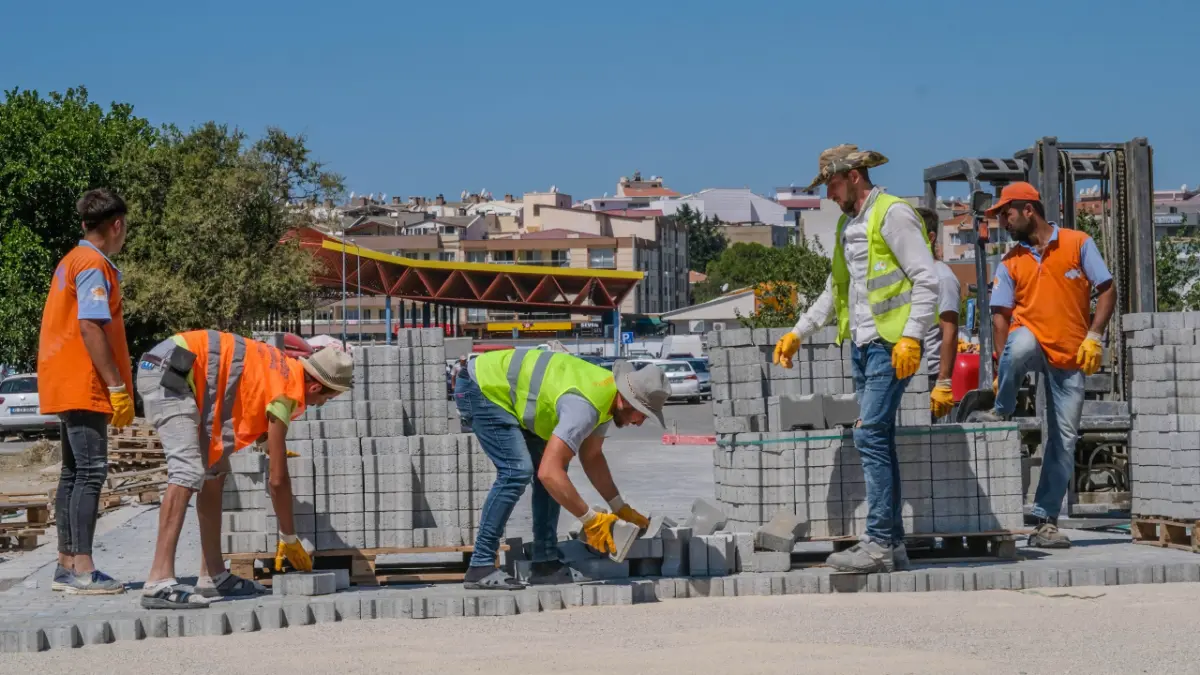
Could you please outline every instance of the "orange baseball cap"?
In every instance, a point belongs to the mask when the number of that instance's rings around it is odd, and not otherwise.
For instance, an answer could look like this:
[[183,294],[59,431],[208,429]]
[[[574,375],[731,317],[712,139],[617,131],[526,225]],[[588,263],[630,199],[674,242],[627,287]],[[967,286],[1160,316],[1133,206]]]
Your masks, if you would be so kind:
[[996,215],[1004,207],[1012,201],[1041,201],[1040,195],[1038,191],[1034,186],[1027,182],[1015,182],[1004,187],[1001,192],[999,200],[990,208],[986,210],[985,215],[990,217]]

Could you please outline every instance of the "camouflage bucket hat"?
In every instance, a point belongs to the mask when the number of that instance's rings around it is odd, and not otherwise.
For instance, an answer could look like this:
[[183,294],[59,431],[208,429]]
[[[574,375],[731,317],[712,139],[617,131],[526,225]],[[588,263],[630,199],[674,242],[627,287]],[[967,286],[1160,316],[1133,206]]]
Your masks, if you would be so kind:
[[855,169],[876,167],[887,163],[888,159],[880,153],[875,151],[859,151],[856,145],[848,144],[843,144],[826,150],[819,155],[819,168],[818,173],[806,190],[811,190],[826,183],[833,175]]

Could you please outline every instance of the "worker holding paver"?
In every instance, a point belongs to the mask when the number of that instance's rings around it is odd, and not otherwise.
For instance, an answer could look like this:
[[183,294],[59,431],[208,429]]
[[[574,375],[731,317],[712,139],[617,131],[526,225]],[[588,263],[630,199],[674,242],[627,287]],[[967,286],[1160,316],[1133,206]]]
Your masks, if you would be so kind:
[[938,291],[937,275],[922,222],[910,204],[871,185],[868,170],[886,163],[888,159],[876,151],[859,151],[855,145],[841,145],[821,152],[818,175],[807,189],[826,184],[829,198],[838,203],[844,213],[837,225],[831,275],[825,289],[791,331],[778,340],[774,353],[774,363],[790,368],[801,341],[836,317],[839,343],[851,337],[851,366],[861,415],[853,431],[854,444],[860,454],[866,486],[868,511],[866,533],[855,547],[831,555],[827,563],[836,570],[869,573],[907,567],[901,507],[901,484],[895,440],[895,417],[906,386],[919,367],[922,354],[921,344],[934,320]]
[[51,588],[70,594],[118,594],[124,592],[124,584],[97,569],[91,556],[100,496],[108,472],[107,426],[126,427],[134,418],[130,361],[122,314],[121,274],[109,258],[121,251],[127,235],[126,205],[120,197],[105,188],[87,191],[76,204],[84,237],[57,265],[43,310],[38,357],[40,412],[58,415],[62,446],[62,465],[55,502],[59,554]]
[[[479,528],[464,586],[469,589],[521,589],[523,585],[494,566],[505,525],[525,488],[532,480],[533,551],[530,584],[571,583],[570,569],[559,560],[558,523],[560,508],[565,508],[582,522],[581,537],[589,546],[604,553],[616,553],[612,530],[617,519],[645,528],[649,519],[624,502],[613,479],[602,450],[608,424],[639,426],[650,416],[663,425],[662,410],[670,393],[664,373],[653,364],[637,371],[629,362],[618,361],[611,372],[569,354],[537,349],[491,351],[474,359],[459,371],[455,384],[455,401],[465,423],[471,427],[497,470],[496,479],[482,507]],[[566,472],[575,455],[600,496],[607,501],[612,513],[597,513],[582,499]]]
[[[236,335],[214,331],[193,331],[176,334],[141,356],[136,382],[148,417],[161,439],[167,465],[168,483],[160,508],[158,537],[152,566],[140,602],[146,609],[181,609],[206,607],[212,597],[243,597],[263,592],[262,585],[224,571],[220,542],[223,484],[229,469],[229,455],[266,439],[270,478],[268,487],[280,530],[275,567],[280,569],[285,558],[296,570],[311,571],[312,560],[295,533],[285,440],[289,422],[302,414],[307,406],[318,406],[351,388],[353,371],[352,357],[341,351],[324,348],[305,358],[292,358],[277,348]],[[200,578],[194,590],[176,581],[174,558],[188,503],[193,493],[198,493],[196,504],[202,554]]]
[[[1085,392],[1084,377],[1097,371],[1102,357],[1102,336],[1115,308],[1116,293],[1111,276],[1093,239],[1082,231],[1061,228],[1047,219],[1038,191],[1030,183],[1020,182],[1007,185],[987,216],[998,216],[999,223],[1018,244],[1003,257],[994,277],[990,298],[995,346],[1004,345],[999,360],[994,410],[972,413],[970,421],[996,422],[1010,419],[1015,409],[1017,392],[1026,373],[1039,372],[1047,386],[1046,425],[1050,435],[1043,441],[1044,455],[1032,513],[1038,523],[1027,541],[1031,547],[1068,548],[1071,542],[1056,526],[1072,472]],[[1093,287],[1098,293],[1094,313],[1090,305]]]
[[933,256],[938,285],[936,320],[925,337],[924,344],[927,368],[931,382],[930,405],[932,416],[935,422],[949,414],[954,405],[951,380],[958,349],[958,328],[961,285],[951,269],[942,259],[939,243],[940,222],[936,212],[928,208],[923,207],[915,209],[922,219],[930,244],[930,249]]

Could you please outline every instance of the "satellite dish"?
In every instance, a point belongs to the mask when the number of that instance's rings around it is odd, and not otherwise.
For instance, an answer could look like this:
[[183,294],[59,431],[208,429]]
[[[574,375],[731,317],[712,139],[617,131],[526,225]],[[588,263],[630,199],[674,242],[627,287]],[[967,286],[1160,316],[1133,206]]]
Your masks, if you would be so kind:
[[461,201],[465,201],[468,196],[468,192],[464,189],[460,194],[460,199]]
[[726,283],[721,286],[721,292],[723,293],[727,292],[729,285],[730,284]]
[[1187,192],[1188,188],[1187,184],[1183,184],[1181,187],[1181,191],[1186,192]]
[[355,196],[356,193],[353,191],[351,191],[349,195],[349,199],[353,200]]
[[550,192],[553,193],[557,193],[557,189],[555,185],[552,185],[550,188]]

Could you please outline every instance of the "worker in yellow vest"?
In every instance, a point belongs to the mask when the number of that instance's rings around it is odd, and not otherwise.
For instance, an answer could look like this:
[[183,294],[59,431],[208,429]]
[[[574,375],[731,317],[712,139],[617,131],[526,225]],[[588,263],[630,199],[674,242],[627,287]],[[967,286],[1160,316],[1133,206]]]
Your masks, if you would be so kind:
[[935,320],[939,283],[922,221],[909,203],[872,185],[868,170],[886,163],[888,159],[876,151],[860,151],[855,145],[841,145],[821,152],[818,175],[807,189],[827,184],[828,197],[839,205],[844,213],[837,225],[831,275],[824,291],[775,347],[774,362],[790,369],[802,338],[822,328],[836,316],[839,343],[851,337],[851,367],[861,415],[852,433],[865,476],[868,510],[865,535],[858,545],[830,556],[827,563],[839,571],[870,573],[907,568],[901,507],[901,482],[895,442],[895,419],[903,392],[920,365],[923,338]]
[[[455,400],[465,425],[471,428],[497,469],[497,477],[482,507],[479,528],[464,586],[470,589],[520,589],[524,585],[496,568],[494,562],[506,524],[525,487],[532,481],[533,546],[531,584],[571,583],[570,570],[559,561],[557,525],[561,506],[580,519],[585,542],[601,552],[616,552],[611,528],[618,519],[646,528],[649,519],[624,502],[613,480],[601,447],[609,424],[639,426],[650,416],[663,425],[662,411],[669,394],[666,377],[657,366],[649,365],[637,371],[629,362],[618,361],[611,372],[569,354],[537,349],[489,351],[459,370],[455,383]],[[577,454],[592,485],[609,506],[612,513],[598,513],[582,499],[567,474],[568,464]]]

